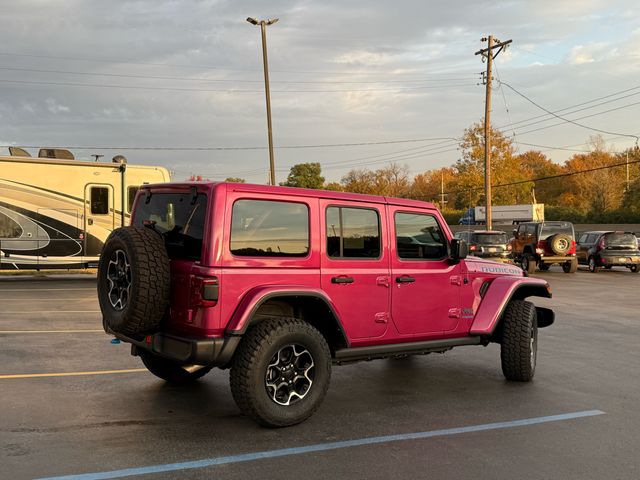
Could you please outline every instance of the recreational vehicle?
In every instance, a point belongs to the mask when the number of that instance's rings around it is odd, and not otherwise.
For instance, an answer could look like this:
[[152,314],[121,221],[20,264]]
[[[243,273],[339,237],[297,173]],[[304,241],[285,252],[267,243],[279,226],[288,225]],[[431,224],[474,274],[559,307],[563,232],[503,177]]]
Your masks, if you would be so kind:
[[140,185],[150,183],[160,183],[170,181],[168,169],[161,167],[126,164],[124,156],[115,156],[112,162],[86,161],[76,160],[68,150],[41,149],[37,158],[31,157],[25,150],[13,147],[8,156],[0,156],[0,269],[88,268],[96,265],[104,242],[114,228],[128,224],[134,198]]

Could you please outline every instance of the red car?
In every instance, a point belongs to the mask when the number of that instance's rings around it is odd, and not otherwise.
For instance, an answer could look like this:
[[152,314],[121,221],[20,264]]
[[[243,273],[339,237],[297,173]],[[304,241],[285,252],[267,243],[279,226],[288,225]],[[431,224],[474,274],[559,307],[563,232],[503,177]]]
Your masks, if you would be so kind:
[[191,382],[216,367],[230,369],[231,391],[241,411],[265,426],[288,426],[305,420],[319,407],[328,389],[332,364],[445,351],[457,346],[501,343],[502,372],[509,380],[528,381],[535,375],[538,329],[553,324],[554,313],[524,300],[531,296],[552,297],[547,281],[527,277],[519,267],[468,257],[466,242],[454,239],[440,212],[428,202],[316,190],[227,183],[182,183],[143,186],[136,197],[131,226],[114,230],[103,248],[98,274],[98,293],[105,331],[128,343],[152,373],[170,382]]

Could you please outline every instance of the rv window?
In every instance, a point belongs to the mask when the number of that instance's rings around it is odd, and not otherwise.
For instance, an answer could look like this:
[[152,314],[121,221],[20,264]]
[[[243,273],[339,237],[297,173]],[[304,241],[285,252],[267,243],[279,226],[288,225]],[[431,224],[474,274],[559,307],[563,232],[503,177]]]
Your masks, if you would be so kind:
[[101,215],[109,213],[109,189],[106,187],[92,187],[90,195],[91,209],[91,214],[97,214]]
[[132,225],[137,226],[148,225],[163,236],[169,257],[173,259],[182,259],[197,260],[201,259],[207,204],[207,197],[203,194],[197,194],[195,202],[191,193],[154,193],[147,202],[144,195],[140,197],[135,209]]
[[6,239],[11,238],[17,238],[21,237],[22,233],[22,229],[18,223],[7,215],[6,213],[2,212],[2,207],[0,207],[0,238]]
[[130,213],[132,210],[135,197],[140,187],[141,186],[129,186],[127,190],[128,192],[127,212]]

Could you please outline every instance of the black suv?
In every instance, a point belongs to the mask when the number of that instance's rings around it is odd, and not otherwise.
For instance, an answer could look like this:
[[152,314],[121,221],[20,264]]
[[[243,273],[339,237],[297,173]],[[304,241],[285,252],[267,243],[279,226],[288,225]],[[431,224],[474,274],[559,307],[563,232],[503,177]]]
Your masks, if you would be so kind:
[[532,274],[537,267],[542,271],[547,271],[552,264],[560,264],[565,273],[575,273],[578,265],[576,254],[576,244],[573,223],[561,221],[547,221],[545,222],[532,222],[522,223],[513,231],[514,237],[511,241],[512,254],[516,262],[520,263],[523,269]]
[[473,231],[460,231],[455,234],[455,238],[463,240],[468,244],[469,254],[479,257],[487,258],[505,263],[512,263],[511,256],[511,246],[508,242],[507,234],[503,231],[491,230],[493,231],[481,230]]
[[637,273],[640,265],[640,251],[638,248],[638,241],[635,235],[631,232],[609,231],[593,231],[589,232],[584,232],[580,237],[577,249],[577,255],[579,263],[588,265],[589,271],[593,273],[597,272],[600,266],[609,269],[615,266],[623,266],[629,268],[631,272]]

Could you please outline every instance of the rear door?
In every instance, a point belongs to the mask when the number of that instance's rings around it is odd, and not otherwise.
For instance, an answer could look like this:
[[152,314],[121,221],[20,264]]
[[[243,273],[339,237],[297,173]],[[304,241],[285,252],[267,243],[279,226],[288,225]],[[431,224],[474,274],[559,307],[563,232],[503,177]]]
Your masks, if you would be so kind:
[[384,205],[364,206],[356,202],[346,202],[331,200],[320,200],[320,206],[323,213],[321,258],[321,281],[322,287],[334,304],[349,339],[361,339],[379,337],[386,333],[390,319],[390,288],[389,249],[387,243],[387,232]]
[[96,184],[90,183],[85,185],[84,235],[84,256],[90,257],[99,257],[104,243],[106,239],[115,226],[114,195],[113,186],[108,184]]
[[438,336],[456,329],[461,318],[460,299],[460,288],[463,281],[460,264],[451,265],[448,260],[448,239],[443,228],[436,216],[422,210],[403,207],[389,206],[389,220],[392,227],[392,241],[396,244],[391,262],[392,286],[392,318],[399,332],[404,335],[432,334]]

